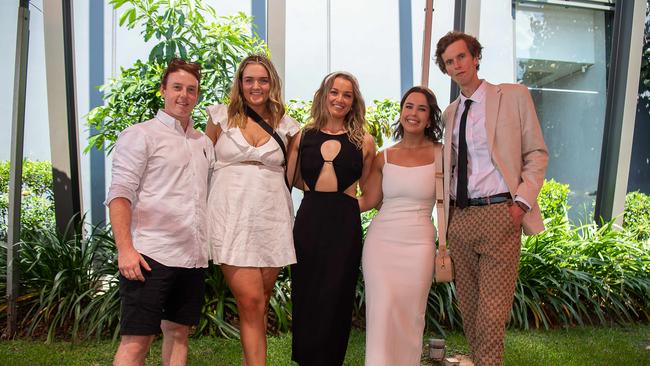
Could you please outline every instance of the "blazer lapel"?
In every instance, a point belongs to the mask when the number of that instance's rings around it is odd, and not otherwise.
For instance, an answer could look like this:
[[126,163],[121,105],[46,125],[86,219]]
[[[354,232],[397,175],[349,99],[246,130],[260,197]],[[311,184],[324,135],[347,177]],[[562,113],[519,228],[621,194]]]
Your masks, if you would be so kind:
[[487,84],[486,93],[486,129],[488,144],[488,148],[491,153],[493,150],[493,146],[496,130],[496,126],[501,95],[501,90],[499,86],[491,84]]

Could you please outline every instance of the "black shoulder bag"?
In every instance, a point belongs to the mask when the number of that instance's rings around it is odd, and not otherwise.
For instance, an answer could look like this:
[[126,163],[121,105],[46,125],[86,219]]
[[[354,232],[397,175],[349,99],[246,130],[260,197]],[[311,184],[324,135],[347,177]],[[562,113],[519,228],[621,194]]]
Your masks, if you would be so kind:
[[291,194],[291,186],[288,181],[286,174],[287,166],[287,152],[284,143],[280,137],[274,129],[267,123],[263,119],[263,118],[252,109],[246,106],[244,108],[246,115],[256,122],[258,125],[274,139],[280,147],[284,157],[284,161],[283,166],[285,171],[284,178],[286,186]]

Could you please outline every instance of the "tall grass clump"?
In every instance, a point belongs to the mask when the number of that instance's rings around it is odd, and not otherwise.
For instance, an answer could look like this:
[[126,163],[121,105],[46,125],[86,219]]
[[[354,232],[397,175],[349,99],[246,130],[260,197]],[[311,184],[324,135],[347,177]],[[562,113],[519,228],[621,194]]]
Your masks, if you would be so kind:
[[567,228],[563,223],[556,223],[539,235],[527,237],[523,243],[519,274],[511,320],[516,328],[530,328],[592,324],[623,323],[639,320],[649,320],[650,302],[650,253],[645,245],[635,240],[634,235],[628,231],[615,229],[612,220],[599,226],[594,223]]
[[[639,320],[650,321],[650,247],[642,240],[648,233],[642,213],[650,210],[650,204],[645,203],[638,192],[629,193],[625,201],[635,203],[626,206],[625,217],[635,217],[624,228],[616,227],[614,221],[577,225],[566,220],[566,199],[569,193],[568,186],[547,180],[540,195],[540,205],[544,214],[546,230],[539,234],[523,238],[519,275],[511,318],[513,326],[526,329],[530,328],[592,324],[625,323]],[[548,205],[551,200],[557,204]]]
[[433,284],[428,295],[426,317],[426,326],[430,331],[434,331],[442,335],[446,335],[446,330],[462,328],[462,321],[458,301],[456,295],[455,283],[451,283]]
[[116,276],[115,249],[112,239],[102,227],[91,226],[86,234],[82,234],[82,223],[75,228],[71,223],[64,234],[55,233],[54,230],[44,231],[30,240],[19,243],[18,255],[19,259],[21,294],[19,301],[19,307],[22,318],[21,327],[27,336],[40,336],[44,334],[49,343],[58,335],[76,340],[91,331],[100,332],[117,321],[117,316],[107,323],[98,317],[115,314],[115,309],[109,312],[101,308],[101,302],[96,301],[112,288],[107,285],[107,280]]

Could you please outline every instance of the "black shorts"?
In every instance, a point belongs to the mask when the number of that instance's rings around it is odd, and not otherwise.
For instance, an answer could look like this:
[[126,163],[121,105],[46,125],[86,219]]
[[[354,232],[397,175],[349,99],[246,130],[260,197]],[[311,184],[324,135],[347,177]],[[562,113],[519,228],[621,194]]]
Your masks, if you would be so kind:
[[141,268],[145,281],[129,280],[120,274],[119,279],[120,283],[121,311],[120,331],[121,335],[155,335],[161,333],[161,320],[167,320],[189,326],[198,324],[202,305],[204,300],[205,282],[205,268],[195,268],[170,267],[163,265],[148,257],[142,255],[151,268],[151,272]]

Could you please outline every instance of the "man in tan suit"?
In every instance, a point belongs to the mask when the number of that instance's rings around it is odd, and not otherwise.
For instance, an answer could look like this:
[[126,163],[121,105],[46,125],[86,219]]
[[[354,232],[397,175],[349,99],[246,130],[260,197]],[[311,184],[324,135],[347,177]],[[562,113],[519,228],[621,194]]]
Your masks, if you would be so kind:
[[493,85],[479,78],[478,73],[482,47],[476,38],[460,32],[450,32],[437,43],[436,61],[442,72],[449,75],[461,90],[461,94],[445,111],[442,116],[445,127],[444,145],[445,187],[446,196],[445,204],[448,220],[448,239],[455,266],[457,292],[463,317],[464,329],[476,365],[501,365],[503,361],[503,341],[506,323],[511,310],[518,270],[522,228],[527,235],[541,232],[544,227],[537,200],[547,165],[548,155],[531,96],[525,86],[514,84]]

